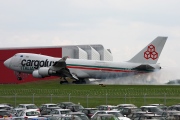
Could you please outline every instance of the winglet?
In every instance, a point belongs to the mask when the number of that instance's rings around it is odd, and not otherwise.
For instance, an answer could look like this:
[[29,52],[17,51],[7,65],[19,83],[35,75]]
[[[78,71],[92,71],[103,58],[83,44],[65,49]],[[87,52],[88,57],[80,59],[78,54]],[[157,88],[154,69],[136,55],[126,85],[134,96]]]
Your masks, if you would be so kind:
[[167,39],[167,37],[158,37],[155,39],[150,43],[136,55],[131,59],[127,62],[140,63],[145,63],[152,64],[156,64],[158,60],[162,50],[164,46]]

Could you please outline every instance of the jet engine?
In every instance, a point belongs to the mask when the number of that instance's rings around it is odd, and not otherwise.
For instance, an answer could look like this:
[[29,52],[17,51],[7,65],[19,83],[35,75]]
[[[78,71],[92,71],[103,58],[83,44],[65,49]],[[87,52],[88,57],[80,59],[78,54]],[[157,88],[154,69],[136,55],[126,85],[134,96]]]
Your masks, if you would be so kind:
[[32,76],[33,74],[33,77],[41,78],[50,76],[54,73],[55,73],[57,72],[50,69],[47,67],[42,67],[37,70],[33,71]]
[[42,78],[44,77],[40,75],[38,71],[39,70],[34,70],[32,74],[33,76],[33,77],[38,78]]

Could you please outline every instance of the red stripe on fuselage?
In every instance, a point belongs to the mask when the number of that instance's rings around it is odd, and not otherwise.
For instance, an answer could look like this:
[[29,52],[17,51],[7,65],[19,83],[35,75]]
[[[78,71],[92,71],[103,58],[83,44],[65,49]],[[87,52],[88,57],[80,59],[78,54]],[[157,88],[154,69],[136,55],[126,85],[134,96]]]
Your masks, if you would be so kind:
[[73,69],[77,69],[90,70],[102,71],[115,72],[134,72],[136,71],[130,70],[119,70],[107,68],[99,68],[91,67],[77,66],[66,66],[69,68]]

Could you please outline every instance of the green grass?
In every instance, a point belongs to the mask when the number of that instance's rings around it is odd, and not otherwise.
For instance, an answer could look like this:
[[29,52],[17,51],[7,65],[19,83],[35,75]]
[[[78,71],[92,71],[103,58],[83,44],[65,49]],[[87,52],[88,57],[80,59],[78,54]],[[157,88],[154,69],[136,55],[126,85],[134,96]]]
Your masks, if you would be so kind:
[[60,85],[58,80],[50,80],[48,81],[40,81],[29,83],[20,84],[16,84],[0,85],[0,103],[10,103],[13,105],[17,105],[21,103],[34,103],[39,106],[40,104],[45,103],[51,103],[49,102],[57,103],[65,101],[69,101],[82,104],[85,107],[95,107],[99,105],[106,104],[110,104],[115,105],[125,103],[131,103],[140,106],[147,104],[155,103],[159,103],[169,105],[167,106],[179,103],[180,99],[180,87],[177,85],[106,85],[103,87],[99,85],[80,85],[74,84],[64,85]]

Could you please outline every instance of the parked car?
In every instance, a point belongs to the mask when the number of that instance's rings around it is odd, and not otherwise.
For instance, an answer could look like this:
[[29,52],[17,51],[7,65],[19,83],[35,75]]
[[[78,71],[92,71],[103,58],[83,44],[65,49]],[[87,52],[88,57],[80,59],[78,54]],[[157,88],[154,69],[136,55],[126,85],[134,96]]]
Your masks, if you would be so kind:
[[94,113],[98,111],[98,109],[96,108],[85,108],[80,111],[83,112],[85,114],[86,114],[87,117],[90,118],[91,118],[91,117]]
[[33,109],[37,111],[40,111],[38,107],[34,104],[20,104],[15,108],[22,108],[29,109]]
[[60,108],[65,109],[66,109],[67,106],[74,105],[74,103],[72,102],[62,102],[57,104]]
[[138,107],[133,104],[118,104],[117,107],[120,112],[122,111],[124,107]]
[[143,114],[140,116],[138,116],[132,120],[146,120],[150,119],[157,120],[164,120],[164,119],[161,115],[153,114],[149,114],[145,113],[147,114]]
[[96,109],[101,110],[106,110],[104,111],[110,110],[114,110],[112,109],[117,110],[117,106],[111,105],[100,105],[96,107],[98,108]]
[[51,111],[50,114],[51,115],[57,115],[62,116],[67,114],[71,112],[71,110],[69,109],[55,109]]
[[32,109],[28,109],[23,111],[22,111],[19,116],[20,117],[26,118],[30,118],[39,117],[40,116],[40,112],[36,110]]
[[133,113],[129,116],[128,116],[130,119],[135,120],[141,120],[138,118],[142,118],[140,117],[145,115],[146,117],[146,114],[153,114],[155,113],[144,111],[138,111]]
[[37,117],[33,118],[28,118],[28,120],[50,120],[48,118],[44,117]]
[[12,104],[8,103],[1,103],[1,105],[6,105],[10,107],[11,107],[12,110],[14,107]]
[[82,107],[84,106],[77,104],[73,104],[75,105],[70,105],[65,108],[68,109],[69,109],[73,112],[77,112],[85,107]]
[[123,116],[127,116],[127,117],[134,112],[141,111],[143,111],[139,108],[135,107],[124,107],[122,111],[121,112]]
[[180,111],[180,105],[173,105],[171,106],[170,106],[166,109],[169,110],[175,110]]
[[84,113],[80,112],[71,112],[66,115],[77,116],[79,117],[83,120],[89,120],[89,119]]
[[84,120],[79,117],[80,116],[72,115],[66,115],[68,116],[63,116],[58,119],[59,120]]
[[45,108],[57,108],[57,109],[61,107],[57,106],[57,104],[49,103],[47,104],[43,104],[39,107],[40,111],[40,112]]
[[0,104],[0,109],[11,110],[13,108],[5,104]]
[[123,116],[119,111],[112,110],[110,111],[98,111],[93,114],[95,115],[92,115],[91,119],[95,119],[97,117],[94,117],[98,114],[113,114],[115,116],[119,119],[124,120],[131,120],[128,118]]
[[19,113],[27,109],[24,108],[15,108],[11,110],[10,113],[11,113],[15,116],[19,116]]
[[171,120],[175,119],[174,116],[174,115],[178,113],[179,115],[180,111],[172,110],[165,110],[167,111],[163,111],[162,115],[165,119],[169,120],[173,119]]
[[13,116],[7,111],[9,110],[1,109],[0,110],[0,118],[8,118]]
[[119,120],[119,118],[112,114],[97,114],[90,120]]
[[42,116],[43,115],[49,115],[52,111],[56,109],[61,109],[58,107],[53,107],[49,108],[45,108],[40,112]]
[[142,111],[155,113],[155,114],[162,115],[163,111],[163,110],[156,106],[141,106],[140,108]]
[[175,119],[176,120],[180,120],[180,113],[176,113],[172,115]]
[[160,108],[165,111],[168,107],[163,104],[148,104],[148,106],[156,106]]
[[40,112],[45,108],[58,108],[56,109],[60,108],[57,104],[51,103],[47,103],[45,104],[41,104],[39,107]]

